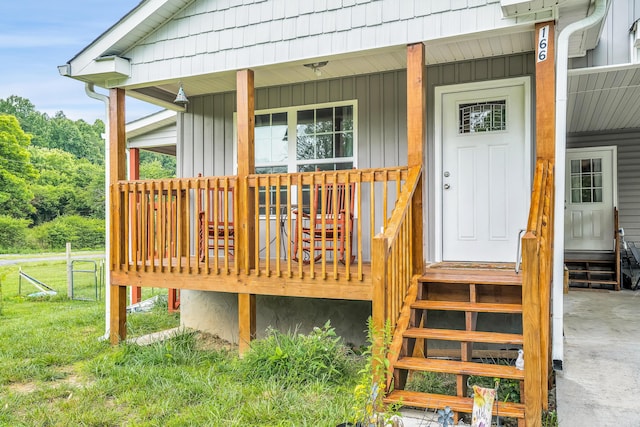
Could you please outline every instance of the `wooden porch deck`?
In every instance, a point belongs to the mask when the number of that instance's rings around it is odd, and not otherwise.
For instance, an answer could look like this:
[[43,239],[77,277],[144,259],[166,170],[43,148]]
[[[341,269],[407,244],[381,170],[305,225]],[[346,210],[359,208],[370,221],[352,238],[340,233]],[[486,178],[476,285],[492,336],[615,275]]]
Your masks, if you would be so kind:
[[226,259],[210,257],[207,265],[196,257],[189,257],[156,259],[153,263],[146,261],[122,265],[112,273],[112,283],[124,286],[155,287],[263,295],[352,300],[372,300],[372,284],[371,263],[365,262],[346,265],[339,262],[331,262],[301,263],[284,259],[274,260],[261,259],[258,268],[249,269],[248,273],[237,267],[234,258]]

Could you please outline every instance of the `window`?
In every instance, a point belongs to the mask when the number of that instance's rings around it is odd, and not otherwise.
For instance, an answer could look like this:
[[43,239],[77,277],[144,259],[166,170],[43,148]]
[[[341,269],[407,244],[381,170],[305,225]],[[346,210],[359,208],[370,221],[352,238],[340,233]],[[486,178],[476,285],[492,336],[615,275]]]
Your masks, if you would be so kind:
[[602,165],[602,158],[590,158],[588,159],[581,159],[571,160],[571,173],[570,177],[571,181],[571,203],[601,203],[603,200]]
[[[356,138],[355,123],[356,105],[353,101],[346,103],[338,103],[296,107],[267,111],[257,111],[255,118],[255,151],[256,173],[262,174],[341,170],[351,169],[355,166]],[[272,214],[275,214],[276,193],[273,187],[269,192]],[[263,189],[260,194],[260,204],[264,206],[267,197]],[[281,189],[280,199],[283,204],[286,200],[286,189]],[[304,189],[303,198],[308,201],[308,189]],[[259,213],[264,214],[264,207]]]
[[459,134],[497,131],[506,130],[506,100],[497,100],[495,101],[489,101],[463,104],[459,105]]

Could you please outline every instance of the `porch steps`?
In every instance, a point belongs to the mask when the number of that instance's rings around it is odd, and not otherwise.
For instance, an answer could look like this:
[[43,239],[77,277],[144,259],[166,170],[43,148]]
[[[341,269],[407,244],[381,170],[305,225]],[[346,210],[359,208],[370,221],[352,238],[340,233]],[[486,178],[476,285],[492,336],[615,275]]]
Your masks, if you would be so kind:
[[[494,377],[517,383],[510,388],[522,388],[525,372],[514,367],[516,350],[523,347],[522,322],[522,279],[513,269],[501,268],[485,268],[476,265],[465,268],[447,268],[446,264],[433,268],[429,268],[419,280],[416,300],[410,306],[410,318],[408,327],[402,333],[402,346],[394,366],[394,390],[386,396],[385,402],[421,408],[442,409],[447,405],[460,416],[471,413],[473,403],[471,386],[481,381],[481,377],[487,378],[486,383],[493,384]],[[436,373],[450,377],[450,383],[456,385],[445,394],[436,394],[417,379],[426,372]],[[504,417],[517,418],[522,424],[524,416],[524,404],[504,402],[499,390],[497,400],[501,401],[494,408],[494,413]],[[487,358],[483,359],[472,358],[479,350],[509,355],[508,359]]]
[[[473,398],[424,393],[401,390],[394,390],[389,395],[387,401],[400,402],[407,407],[430,408],[443,408],[447,406],[456,412],[465,413],[471,413],[473,406]],[[524,419],[524,405],[508,402],[499,401],[497,404],[497,411],[494,407],[494,415],[499,415],[502,417],[507,417]]]
[[569,275],[569,286],[576,288],[599,289],[616,289],[617,283],[617,274],[615,257],[613,253],[608,254],[604,253],[597,256],[588,257],[584,255],[572,256],[574,257],[565,256],[565,266],[567,267]]
[[414,371],[422,371],[471,375],[490,377],[504,378],[524,380],[524,370],[519,370],[512,366],[492,364],[439,359],[428,359],[416,357],[404,357],[399,359],[395,366],[398,369],[406,369]]

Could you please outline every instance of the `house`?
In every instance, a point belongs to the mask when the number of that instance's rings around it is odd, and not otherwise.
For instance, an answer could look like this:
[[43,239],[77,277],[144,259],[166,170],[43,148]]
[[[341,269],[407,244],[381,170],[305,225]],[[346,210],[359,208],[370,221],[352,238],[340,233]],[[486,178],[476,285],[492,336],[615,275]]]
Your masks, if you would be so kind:
[[[284,329],[318,324],[330,318],[347,341],[361,342],[365,319],[371,314],[378,328],[388,319],[395,330],[390,356],[396,390],[387,397],[417,406],[471,410],[466,388],[468,374],[523,380],[525,404],[499,404],[500,412],[537,426],[546,401],[549,370],[562,364],[562,310],[565,246],[579,254],[615,253],[614,207],[629,237],[640,238],[634,195],[638,124],[637,2],[600,0],[321,0],[298,2],[279,0],[145,0],[62,67],[61,74],[109,90],[111,213],[110,252],[112,342],[125,338],[125,292],[127,286],[162,286],[182,289],[182,323],[238,341],[242,349],[269,324]],[[178,180],[126,181],[124,124],[125,94],[176,111]],[[403,389],[409,371],[451,372],[457,376],[457,396],[420,395]],[[525,370],[477,363],[478,355],[524,347]],[[434,311],[458,325],[453,330],[438,324]],[[322,198],[342,187],[341,198]],[[338,213],[328,212],[338,201],[341,207]],[[438,347],[433,341],[454,343]]]

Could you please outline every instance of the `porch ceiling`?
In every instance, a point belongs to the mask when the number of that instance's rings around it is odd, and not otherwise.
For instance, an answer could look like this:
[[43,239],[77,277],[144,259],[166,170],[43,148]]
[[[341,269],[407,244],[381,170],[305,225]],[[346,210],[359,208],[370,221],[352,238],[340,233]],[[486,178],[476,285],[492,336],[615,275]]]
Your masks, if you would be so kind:
[[640,64],[629,64],[631,65],[600,67],[573,70],[569,71],[567,121],[567,128],[569,133],[592,132],[633,128],[640,128],[640,68]]

